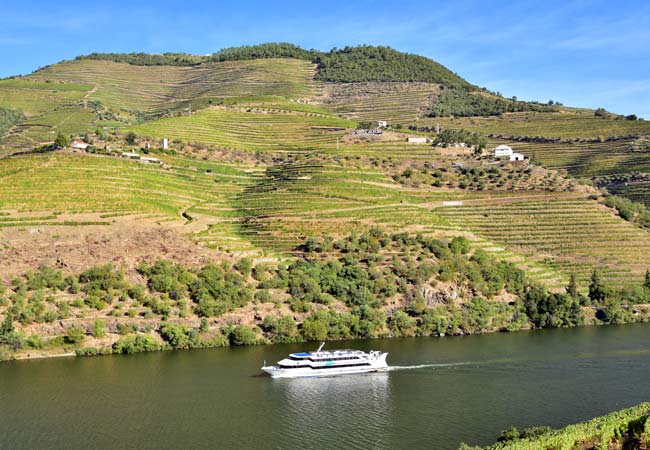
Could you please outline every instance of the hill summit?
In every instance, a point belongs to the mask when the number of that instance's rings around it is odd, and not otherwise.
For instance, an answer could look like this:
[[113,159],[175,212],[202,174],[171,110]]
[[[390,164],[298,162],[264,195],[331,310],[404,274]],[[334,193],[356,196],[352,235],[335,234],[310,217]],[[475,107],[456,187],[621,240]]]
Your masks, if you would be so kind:
[[102,60],[148,66],[152,65],[193,66],[209,62],[240,61],[273,58],[292,58],[310,61],[318,65],[318,70],[315,78],[322,81],[341,82],[420,82],[437,83],[450,86],[472,87],[469,83],[442,65],[426,57],[397,51],[389,47],[364,45],[352,47],[347,46],[342,49],[333,49],[328,52],[313,50],[307,50],[290,43],[267,43],[256,45],[226,48],[208,56],[202,56],[180,53],[149,54],[143,53],[120,54],[116,53],[94,53],[76,58],[83,59]]

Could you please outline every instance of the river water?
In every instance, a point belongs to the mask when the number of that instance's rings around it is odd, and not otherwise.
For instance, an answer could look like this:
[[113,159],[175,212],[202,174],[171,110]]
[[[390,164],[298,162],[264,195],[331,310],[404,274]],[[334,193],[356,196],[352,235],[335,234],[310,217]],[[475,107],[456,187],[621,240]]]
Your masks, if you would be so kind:
[[456,449],[461,441],[477,445],[492,443],[503,428],[514,425],[520,428],[533,425],[560,426],[650,400],[650,324],[622,326],[592,327],[461,337],[376,340],[332,343],[328,345],[388,351],[392,369],[389,373],[327,378],[273,380],[258,375],[263,360],[276,361],[290,352],[313,349],[314,343],[225,349],[212,349],[89,358],[71,358],[0,363],[0,449],[31,449],[301,449]]

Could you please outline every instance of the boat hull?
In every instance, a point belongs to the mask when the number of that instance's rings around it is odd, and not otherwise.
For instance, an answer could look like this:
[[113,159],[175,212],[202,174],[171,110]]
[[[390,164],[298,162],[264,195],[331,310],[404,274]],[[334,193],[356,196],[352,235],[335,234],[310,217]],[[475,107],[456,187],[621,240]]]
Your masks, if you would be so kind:
[[273,378],[297,378],[320,377],[325,377],[360,374],[376,372],[383,372],[388,370],[388,366],[384,360],[382,363],[365,366],[326,368],[321,369],[308,367],[286,369],[275,366],[267,366],[260,368]]

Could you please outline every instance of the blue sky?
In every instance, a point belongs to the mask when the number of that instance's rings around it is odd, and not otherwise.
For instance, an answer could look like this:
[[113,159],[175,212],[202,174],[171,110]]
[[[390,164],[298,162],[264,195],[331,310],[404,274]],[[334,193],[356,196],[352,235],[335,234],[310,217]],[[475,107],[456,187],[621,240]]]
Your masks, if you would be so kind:
[[323,50],[357,44],[389,45],[399,50],[422,54],[438,61],[472,82],[520,99],[541,100],[555,99],[572,106],[601,107],[623,114],[633,113],[650,119],[650,1],[520,1],[516,2],[407,0],[397,1],[331,1],[327,2],[269,1],[103,1],[24,1],[18,2],[3,1],[0,16],[0,77],[28,73],[39,67],[90,52],[173,51],[206,54],[228,46],[275,41],[285,41]]

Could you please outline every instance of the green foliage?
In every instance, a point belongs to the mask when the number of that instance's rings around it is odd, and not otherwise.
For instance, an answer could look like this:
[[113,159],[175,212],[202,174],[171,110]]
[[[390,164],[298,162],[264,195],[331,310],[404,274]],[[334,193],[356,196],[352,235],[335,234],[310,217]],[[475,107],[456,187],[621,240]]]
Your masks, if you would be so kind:
[[132,131],[126,134],[125,141],[128,145],[136,145],[137,141],[137,135],[133,132]]
[[617,212],[621,218],[645,228],[650,228],[650,210],[645,205],[617,195],[607,195],[605,199],[605,203],[608,207],[616,209]]
[[154,336],[149,334],[133,334],[121,338],[113,344],[112,349],[114,353],[123,354],[131,354],[141,352],[157,351],[163,348],[161,344],[157,342]]
[[372,81],[387,82],[421,82],[438,83],[450,86],[470,86],[467,82],[443,66],[425,57],[400,52],[388,47],[363,45],[356,47],[346,47],[342,49],[333,49],[329,52],[317,55],[316,61],[319,65],[319,69],[316,79],[334,82],[368,82]]
[[64,134],[60,132],[59,132],[56,137],[54,142],[54,146],[58,148],[64,148],[69,146],[70,145],[70,141],[69,137]]
[[195,346],[197,339],[197,331],[186,327],[181,324],[169,323],[165,323],[160,328],[160,335],[173,349],[187,349]]
[[523,301],[526,313],[532,323],[539,328],[574,326],[583,324],[583,317],[581,308],[577,300],[566,294],[550,293],[537,286],[533,286],[526,291]]
[[470,241],[466,238],[462,236],[455,236],[448,245],[453,254],[458,255],[464,254],[468,253],[471,248]]
[[[488,142],[486,137],[478,132],[474,132],[463,129],[445,129],[435,136],[433,140],[434,145],[439,146],[446,147],[449,145],[460,143],[464,143],[470,146],[475,146],[479,151],[486,147]],[[408,127],[421,131],[423,127],[413,126]]]
[[80,327],[74,326],[66,329],[65,341],[70,344],[74,344],[75,345],[80,344],[84,341],[85,337],[85,330]]
[[262,326],[263,331],[271,335],[271,341],[274,343],[289,343],[298,342],[302,340],[296,323],[291,316],[285,316],[287,315],[276,318],[268,316],[264,319]]
[[498,438],[498,442],[503,442],[512,441],[520,438],[520,434],[517,428],[515,427],[511,427],[502,431],[500,437]]
[[225,48],[220,50],[211,56],[209,59],[215,61],[227,61],[248,60],[268,58],[294,58],[299,59],[312,60],[317,52],[305,50],[293,44],[281,42],[282,43],[267,43],[255,45]]
[[150,54],[140,53],[121,54],[111,53],[94,53],[76,58],[80,59],[101,60],[126,63],[134,65],[151,65],[192,66],[207,62],[216,62],[274,58],[292,58],[312,61],[318,64],[319,70],[316,76],[319,80],[336,82],[399,81],[411,81],[437,83],[452,86],[470,86],[467,82],[441,65],[425,57],[400,52],[388,47],[366,45],[355,47],[347,47],[324,52],[303,49],[290,43],[263,43],[265,44],[225,48],[209,56],[200,56],[181,53]]
[[172,66],[191,66],[199,64],[204,61],[204,57],[182,53],[169,53],[157,54],[135,53],[124,54],[116,53],[93,53],[83,56],[78,56],[76,60],[85,60],[83,59],[109,61],[132,64],[132,65],[159,66],[167,65]]
[[97,320],[93,323],[91,335],[96,338],[101,338],[105,337],[106,333],[106,326],[105,321],[101,320]]
[[416,332],[416,321],[403,311],[400,310],[390,317],[388,321],[388,327],[394,336],[405,337],[414,336]]
[[22,348],[25,344],[24,338],[22,334],[15,330],[13,322],[14,322],[14,317],[10,314],[6,314],[4,319],[0,327],[0,351],[4,345],[10,348],[14,352]]
[[505,99],[500,97],[487,96],[477,92],[471,92],[467,89],[447,88],[443,88],[436,102],[428,111],[429,116],[436,117],[442,117],[453,116],[460,117],[489,116],[498,115],[508,112],[521,112],[526,111],[549,112],[556,111],[558,108],[543,104]]
[[[502,436],[507,435],[507,439],[499,439],[499,442],[491,446],[485,447],[485,450],[541,450],[587,448],[594,448],[600,450],[606,450],[610,448],[626,448],[635,442],[647,442],[648,438],[650,410],[650,403],[642,403],[634,407],[614,412],[602,417],[598,417],[586,422],[568,426],[559,430],[554,430],[546,426],[528,428],[515,438],[514,428],[505,431]],[[461,449],[472,448],[465,445]]]
[[231,345],[239,346],[252,345],[258,344],[260,342],[257,335],[255,329],[247,326],[241,325],[237,325],[231,329],[228,335],[229,340]]
[[595,269],[592,274],[590,283],[589,288],[589,292],[588,296],[592,304],[597,305],[603,304],[608,295],[608,291],[601,279],[600,273]]

